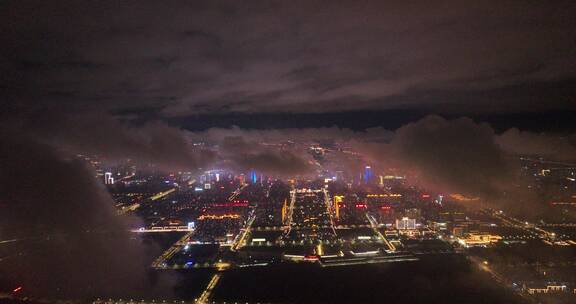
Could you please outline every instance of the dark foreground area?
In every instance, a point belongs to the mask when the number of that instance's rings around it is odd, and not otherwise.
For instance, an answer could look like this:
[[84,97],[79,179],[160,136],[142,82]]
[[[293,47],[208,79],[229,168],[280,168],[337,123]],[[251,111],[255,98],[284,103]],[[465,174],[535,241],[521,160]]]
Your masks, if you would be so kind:
[[[212,291],[209,302],[226,303],[395,303],[522,303],[522,298],[493,280],[488,274],[477,269],[462,255],[443,254],[434,256],[421,256],[419,261],[348,266],[322,267],[317,264],[300,263],[296,264],[286,263],[258,267],[234,268],[218,273],[221,278]],[[189,302],[199,299],[216,271],[209,269],[150,271],[148,288],[125,289],[123,293],[114,295],[98,294],[98,298],[129,299],[162,302],[184,301]],[[48,303],[52,300],[44,301],[23,301],[30,303]],[[97,297],[84,300],[89,303]],[[54,297],[64,299],[65,295]]]
[[[316,265],[303,264],[297,265],[283,264],[274,266],[232,270],[225,272],[214,291],[212,301],[218,302],[303,303],[483,303],[521,303],[521,298],[493,282],[490,277],[474,269],[463,256],[441,257],[429,257],[417,262],[379,264],[322,268]],[[186,294],[182,288],[180,296],[185,299],[192,294]]]

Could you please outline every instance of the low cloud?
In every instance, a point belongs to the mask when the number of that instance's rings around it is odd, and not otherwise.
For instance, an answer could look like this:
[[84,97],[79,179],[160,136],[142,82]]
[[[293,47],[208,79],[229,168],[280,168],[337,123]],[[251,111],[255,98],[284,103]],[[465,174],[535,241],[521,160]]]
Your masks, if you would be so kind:
[[515,128],[506,131],[497,138],[498,144],[506,151],[517,154],[530,156],[543,157],[559,161],[576,161],[576,137],[572,135],[565,136],[541,133],[536,133],[521,131]]
[[137,291],[142,294],[157,292],[170,292],[170,289],[160,289],[163,281],[152,286],[147,271],[147,255],[155,251],[130,235],[128,229],[137,219],[117,216],[113,201],[102,184],[94,178],[92,170],[84,163],[61,154],[54,148],[26,137],[1,134],[0,155],[0,230],[3,238],[16,239],[13,243],[3,244],[3,253],[8,253],[0,263],[0,270],[4,279],[23,286],[23,293],[38,297],[78,299],[88,299],[98,296],[126,296]]
[[395,158],[406,167],[417,170],[426,184],[438,188],[445,188],[449,191],[458,191],[476,195],[492,195],[501,190],[503,183],[511,178],[513,173],[503,151],[496,142],[496,136],[493,129],[488,124],[478,124],[467,118],[448,120],[435,116],[429,116],[417,122],[404,126],[397,130],[394,138],[389,146]]

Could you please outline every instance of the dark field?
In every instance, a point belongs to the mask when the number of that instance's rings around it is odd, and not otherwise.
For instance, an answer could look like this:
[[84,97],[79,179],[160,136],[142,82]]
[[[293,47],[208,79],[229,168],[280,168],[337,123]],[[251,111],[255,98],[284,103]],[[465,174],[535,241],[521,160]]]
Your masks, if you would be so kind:
[[473,269],[463,257],[457,256],[452,258],[442,257],[427,258],[417,262],[323,268],[316,265],[301,264],[297,265],[283,264],[274,266],[232,270],[224,273],[214,292],[213,300],[219,302],[233,302],[312,303],[475,303],[520,303],[520,298],[492,282],[488,276]]

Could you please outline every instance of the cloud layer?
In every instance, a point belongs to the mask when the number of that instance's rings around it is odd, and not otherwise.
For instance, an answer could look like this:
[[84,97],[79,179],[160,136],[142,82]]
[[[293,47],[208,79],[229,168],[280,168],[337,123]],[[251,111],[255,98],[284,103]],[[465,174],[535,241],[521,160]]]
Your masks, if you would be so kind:
[[[145,246],[129,235],[128,229],[137,219],[117,217],[113,201],[101,183],[95,179],[92,170],[79,160],[63,158],[54,148],[23,137],[1,136],[0,153],[0,205],[2,209],[0,216],[0,231],[3,238],[14,239],[13,243],[3,244],[1,250],[0,272],[4,275],[2,279],[21,285],[25,294],[50,298],[87,299],[97,296],[125,296],[138,292],[144,295],[159,291],[154,288],[164,283],[159,282],[154,287],[150,282],[147,271],[147,255],[154,252],[154,248]],[[170,289],[162,290],[170,294]]]
[[503,3],[499,1],[483,1],[475,4],[458,1],[443,1],[430,5],[407,3],[384,3],[380,1],[252,1],[245,3],[230,1],[174,1],[167,5],[161,1],[123,1],[119,3],[60,1],[11,1],[0,14],[2,29],[0,59],[2,71],[1,86],[12,110],[54,108],[64,111],[104,109],[144,115],[179,116],[200,113],[229,112],[323,112],[365,109],[416,108],[452,112],[518,111],[575,108],[572,100],[576,67],[574,45],[576,4],[572,1]]

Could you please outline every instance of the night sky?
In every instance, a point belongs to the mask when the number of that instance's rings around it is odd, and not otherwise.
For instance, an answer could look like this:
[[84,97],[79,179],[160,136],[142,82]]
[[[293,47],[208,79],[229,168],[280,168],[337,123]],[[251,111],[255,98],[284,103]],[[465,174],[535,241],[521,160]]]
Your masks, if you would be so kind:
[[96,112],[136,124],[159,121],[192,130],[235,125],[246,128],[302,128],[336,126],[358,130],[378,126],[394,129],[430,114],[440,114],[447,118],[465,116],[492,123],[497,130],[513,127],[542,131],[574,129],[572,118],[576,111],[576,5],[574,1],[457,1],[390,3],[379,1],[172,1],[168,4],[164,1],[22,1],[3,1],[0,5],[0,89],[2,100],[2,118],[21,120],[36,120],[47,114],[72,115]]

